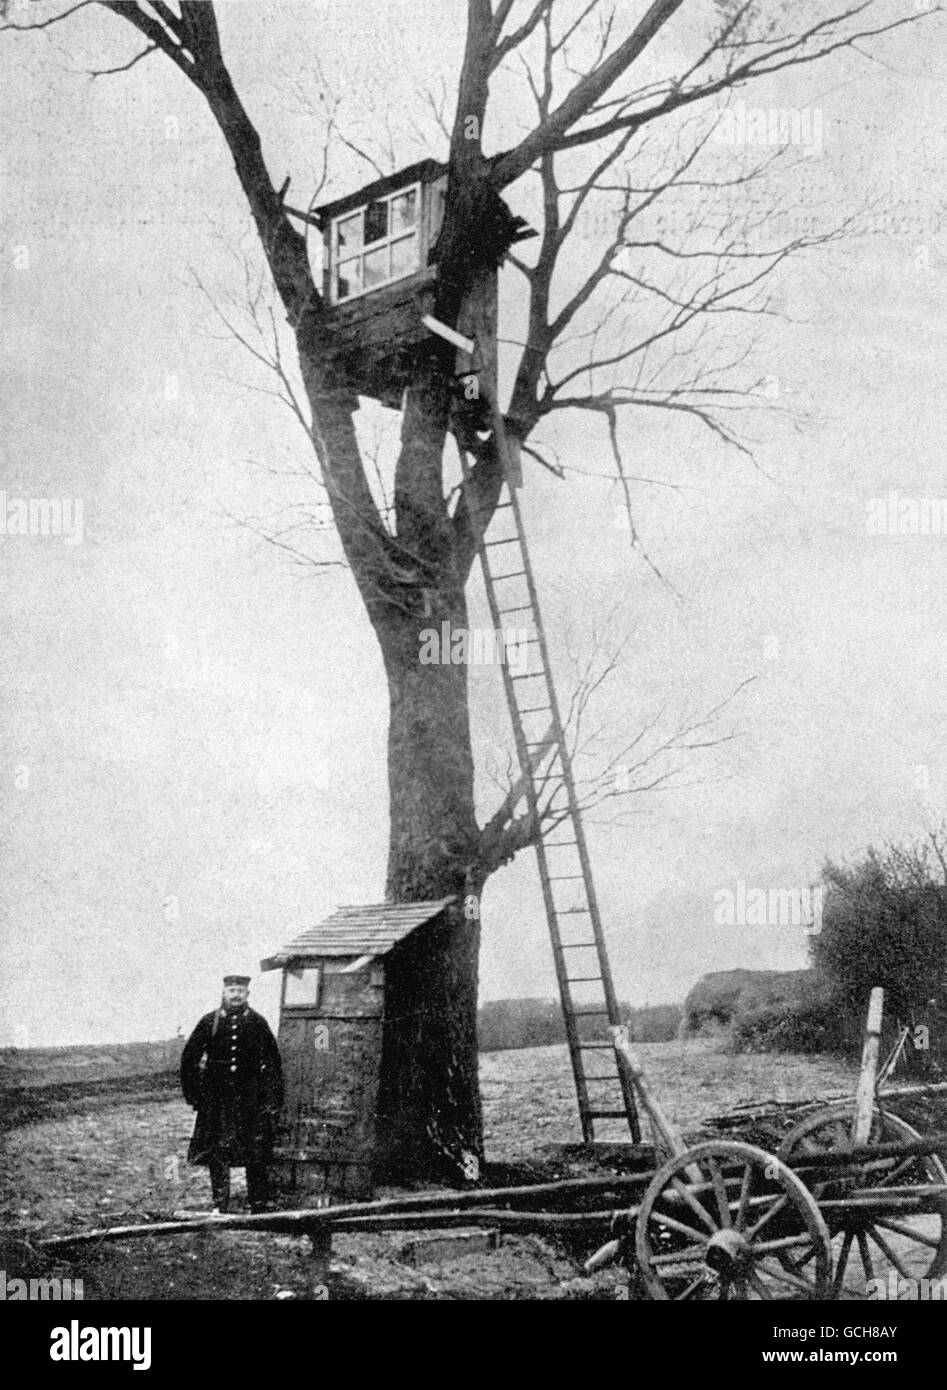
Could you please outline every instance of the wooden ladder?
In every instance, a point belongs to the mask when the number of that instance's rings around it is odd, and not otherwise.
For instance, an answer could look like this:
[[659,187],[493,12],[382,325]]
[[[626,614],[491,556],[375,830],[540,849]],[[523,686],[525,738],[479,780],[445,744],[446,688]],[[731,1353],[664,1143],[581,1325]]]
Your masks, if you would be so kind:
[[[539,808],[558,800],[557,821],[549,837],[536,840],[535,848],[584,1141],[596,1142],[596,1121],[624,1121],[634,1142],[640,1142],[640,1126],[633,1085],[617,1063],[613,1042],[601,1035],[593,1040],[583,1036],[585,1018],[605,1024],[609,1032],[621,1025],[578,800],[556,694],[534,578],[505,433],[494,414],[506,474],[499,500],[485,534],[470,491],[467,500],[494,631],[499,633],[506,620],[524,633],[528,660],[512,672],[506,659],[499,662],[530,818],[538,823]],[[469,478],[467,456],[460,450],[465,488]]]

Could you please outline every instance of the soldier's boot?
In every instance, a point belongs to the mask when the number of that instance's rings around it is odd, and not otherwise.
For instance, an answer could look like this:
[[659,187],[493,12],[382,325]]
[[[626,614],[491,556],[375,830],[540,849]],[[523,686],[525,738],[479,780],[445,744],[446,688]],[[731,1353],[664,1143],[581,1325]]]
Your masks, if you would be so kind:
[[230,1172],[229,1165],[218,1162],[213,1162],[209,1165],[214,1209],[222,1214],[227,1213],[229,1209],[230,1195]]
[[248,1205],[251,1213],[261,1212],[266,1210],[269,1199],[269,1188],[268,1169],[266,1163],[259,1163],[246,1165],[247,1195]]

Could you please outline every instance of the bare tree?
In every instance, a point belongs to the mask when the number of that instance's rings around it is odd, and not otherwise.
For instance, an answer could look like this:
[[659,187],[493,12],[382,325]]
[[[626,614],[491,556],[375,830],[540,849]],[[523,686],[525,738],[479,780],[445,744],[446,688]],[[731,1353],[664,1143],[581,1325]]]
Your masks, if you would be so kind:
[[[837,234],[839,227],[773,237],[773,207],[748,190],[769,172],[770,155],[722,180],[704,163],[709,132],[691,117],[753,81],[863,46],[919,18],[913,3],[742,0],[669,0],[611,5],[605,0],[468,0],[464,52],[449,121],[443,92],[418,99],[442,119],[448,137],[446,202],[436,255],[436,317],[446,324],[487,323],[499,265],[508,255],[528,288],[523,340],[508,393],[494,400],[496,343],[478,339],[489,416],[457,399],[454,349],[436,336],[419,356],[405,396],[389,504],[381,503],[356,432],[357,392],[345,368],[333,318],[314,280],[302,208],[292,209],[226,65],[215,5],[207,0],[97,0],[139,38],[134,51],[103,63],[100,73],[128,72],[160,54],[201,94],[226,143],[294,342],[295,363],[270,359],[307,434],[341,545],[380,647],[390,694],[388,765],[391,824],[386,893],[393,899],[422,900],[480,890],[490,873],[543,831],[521,815],[522,788],[516,779],[485,826],[477,821],[466,666],[419,664],[419,631],[429,625],[467,626],[466,589],[476,554],[474,511],[487,523],[503,488],[500,431],[535,458],[544,459],[542,425],[559,412],[584,412],[599,422],[632,515],[623,421],[635,411],[664,411],[670,421],[684,417],[741,449],[740,412],[759,403],[739,325],[770,310],[766,286],[789,258]],[[396,1160],[421,1171],[455,1171],[463,1153],[483,1153],[476,1047],[479,922],[467,922],[458,908],[411,996],[400,1001],[399,1042],[380,1098]],[[497,122],[499,76],[528,90],[536,110],[529,129],[509,144],[490,147],[485,134]],[[606,209],[609,229],[590,269],[576,277],[574,251],[585,211]],[[8,19],[4,30],[50,28],[89,8],[90,0],[56,11],[38,1],[36,17]],[[502,197],[523,198],[539,236],[513,252],[517,223]],[[449,486],[450,441],[467,456],[470,484],[461,491]],[[707,218],[706,202],[731,192],[727,217]],[[335,127],[329,136],[354,157],[365,153]],[[313,13],[313,61],[318,62],[319,26]],[[681,738],[697,742],[701,729],[683,727]]]

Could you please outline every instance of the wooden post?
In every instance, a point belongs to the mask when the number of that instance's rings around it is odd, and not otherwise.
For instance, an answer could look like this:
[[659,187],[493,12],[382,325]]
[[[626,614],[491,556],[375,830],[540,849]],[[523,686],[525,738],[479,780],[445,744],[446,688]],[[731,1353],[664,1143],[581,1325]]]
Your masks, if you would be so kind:
[[852,1143],[856,1146],[867,1144],[870,1136],[876,1096],[876,1084],[881,1031],[883,1018],[884,990],[876,986],[871,992],[863,1046],[860,1075],[856,1093],[852,1132]]
[[492,404],[498,399],[497,333],[498,311],[498,273],[495,267],[482,269],[475,277],[461,305],[457,320],[457,333],[474,343],[474,354],[464,353],[457,361],[458,374],[471,374],[477,377],[479,397]]
[[616,1027],[613,1031],[613,1040],[618,1058],[618,1064],[625,1069],[643,1107],[649,1116],[657,1138],[669,1157],[678,1157],[685,1152],[687,1146],[680,1131],[666,1115],[651,1091],[639,1059],[630,1046],[622,1028]]
[[323,1296],[321,1291],[325,1288],[329,1273],[332,1251],[332,1233],[330,1228],[326,1226],[317,1227],[312,1225],[308,1232],[311,1245],[312,1267],[312,1275],[317,1292],[317,1297]]

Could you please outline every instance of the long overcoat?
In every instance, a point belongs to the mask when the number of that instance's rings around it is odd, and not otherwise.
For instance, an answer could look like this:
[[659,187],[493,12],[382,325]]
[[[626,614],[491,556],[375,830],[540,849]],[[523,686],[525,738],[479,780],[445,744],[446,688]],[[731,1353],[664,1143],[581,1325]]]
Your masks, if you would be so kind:
[[281,1060],[277,1044],[265,1019],[249,1007],[237,1011],[215,1010],[201,1018],[184,1047],[181,1060],[181,1082],[185,1100],[197,1110],[197,1118],[188,1153],[189,1163],[206,1166],[215,1161],[236,1167],[269,1162],[283,1096]]

